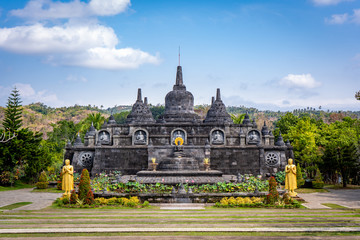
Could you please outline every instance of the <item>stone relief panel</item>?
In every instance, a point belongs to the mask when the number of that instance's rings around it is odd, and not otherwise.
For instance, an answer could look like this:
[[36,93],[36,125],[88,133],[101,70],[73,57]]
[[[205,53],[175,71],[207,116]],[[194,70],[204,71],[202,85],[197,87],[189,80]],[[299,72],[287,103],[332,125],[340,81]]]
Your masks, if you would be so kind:
[[94,156],[94,152],[82,152],[79,156],[78,161],[78,165],[79,165],[84,168],[91,169],[93,164]]
[[225,135],[223,131],[224,130],[217,129],[215,129],[211,131],[210,136],[210,143],[216,145],[223,145],[225,142]]
[[133,144],[136,145],[147,145],[148,133],[146,131],[142,130],[136,130],[133,135]]
[[257,130],[250,130],[247,135],[247,143],[250,144],[256,144],[260,143],[261,139],[260,136],[261,136],[259,131]]
[[171,136],[171,144],[174,145],[175,145],[175,139],[179,137],[182,138],[184,143],[186,143],[186,134],[185,130],[181,129],[176,129],[172,131]]
[[109,132],[103,130],[99,132],[98,135],[98,142],[99,140],[101,144],[105,145],[109,145],[111,141],[110,134]]
[[280,162],[280,154],[279,152],[275,152],[271,151],[273,152],[266,152],[265,157],[265,162],[266,166],[271,167],[279,166]]

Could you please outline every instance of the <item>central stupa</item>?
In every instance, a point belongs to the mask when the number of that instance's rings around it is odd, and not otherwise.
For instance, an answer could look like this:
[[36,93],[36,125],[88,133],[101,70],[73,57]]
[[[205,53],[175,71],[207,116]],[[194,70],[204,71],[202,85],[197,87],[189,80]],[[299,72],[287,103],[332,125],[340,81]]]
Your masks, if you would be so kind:
[[177,66],[176,82],[174,86],[173,85],[173,90],[168,93],[165,98],[165,110],[164,114],[160,117],[160,121],[171,122],[196,122],[200,119],[198,115],[194,111],[194,98],[191,92],[186,91],[186,87],[183,83],[182,66]]

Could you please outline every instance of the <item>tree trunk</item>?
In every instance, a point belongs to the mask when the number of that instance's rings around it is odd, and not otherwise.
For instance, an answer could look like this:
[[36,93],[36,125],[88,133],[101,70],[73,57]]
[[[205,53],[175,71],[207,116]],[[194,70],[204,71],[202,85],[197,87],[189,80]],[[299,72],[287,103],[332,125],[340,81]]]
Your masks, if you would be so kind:
[[343,183],[343,188],[346,188],[347,186],[347,177],[346,172],[347,171],[343,170],[341,172]]

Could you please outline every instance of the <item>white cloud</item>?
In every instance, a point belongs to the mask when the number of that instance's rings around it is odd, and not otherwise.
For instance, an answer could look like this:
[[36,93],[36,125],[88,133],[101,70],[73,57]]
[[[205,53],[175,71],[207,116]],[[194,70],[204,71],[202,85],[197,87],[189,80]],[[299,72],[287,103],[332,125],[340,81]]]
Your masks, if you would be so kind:
[[326,18],[325,21],[326,23],[333,24],[341,24],[345,23],[348,19],[348,14],[346,13],[344,14],[336,14],[332,15],[330,19]]
[[20,26],[12,28],[0,28],[0,48],[19,53],[33,53],[38,54],[71,52],[71,53],[84,51],[94,47],[104,47],[113,48],[119,42],[112,28],[106,27],[99,25],[94,25],[72,26],[68,25],[62,26],[46,27],[38,23],[30,26]]
[[67,64],[72,65],[92,68],[109,69],[115,70],[116,69],[123,69],[136,68],[140,65],[146,63],[150,63],[155,64],[159,63],[159,57],[151,55],[138,49],[126,48],[121,49],[109,48],[91,48],[85,53],[76,57],[70,56],[63,64]]
[[332,15],[330,19],[326,18],[325,17],[325,22],[331,24],[338,24],[351,23],[360,24],[360,9],[354,9],[353,12],[353,14],[343,13],[345,14],[336,14]]
[[320,86],[321,84],[320,82],[316,82],[314,78],[310,75],[312,74],[304,74],[298,75],[292,74],[288,74],[288,75],[282,78],[279,82],[280,85],[285,86],[290,88],[307,89],[311,89]]
[[74,82],[82,82],[84,83],[89,81],[84,77],[82,76],[77,77],[79,76],[69,75],[66,79],[67,81]]
[[35,20],[64,19],[71,18],[81,18],[95,16],[104,16],[115,15],[125,11],[130,4],[130,0],[92,0],[88,3],[82,2],[79,0],[74,0],[66,3],[58,1],[59,2],[54,2],[50,0],[32,0],[22,9],[17,9],[10,12],[11,15],[23,18]]
[[30,84],[26,84],[18,83],[14,85],[16,86],[16,87],[19,92],[20,96],[24,98],[26,98],[31,97],[35,95],[35,91],[31,86]]
[[315,5],[324,6],[330,5],[334,5],[338,4],[342,2],[353,1],[351,0],[312,0]]
[[354,9],[353,11],[352,22],[357,23],[355,24],[360,24],[360,9]]
[[125,11],[130,4],[130,0],[91,0],[89,4],[89,7],[95,15],[102,16],[115,15],[124,11]]
[[[119,41],[113,29],[99,24],[89,19],[77,20],[73,18],[79,18],[93,16],[103,16],[114,15],[124,11],[130,4],[130,0],[92,0],[88,3],[75,0],[66,3],[58,1],[46,0],[32,0],[24,7],[26,8],[11,11],[11,15],[34,20],[32,25],[17,26],[12,28],[0,28],[0,48],[5,50],[22,54],[36,54],[45,55],[46,62],[55,65],[66,65],[105,69],[119,69],[136,68],[143,64],[148,63],[155,64],[160,61],[158,56],[154,56],[139,49],[134,49],[130,47],[124,48],[117,48]],[[58,18],[69,19],[68,23],[48,27],[45,23],[35,22],[42,20],[60,19]]]
[[9,97],[11,92],[14,88],[15,87],[19,90],[20,98],[23,102],[23,104],[28,104],[34,102],[41,102],[49,105],[56,106],[62,106],[64,103],[58,99],[57,95],[53,93],[49,93],[47,90],[37,91],[29,84],[19,83],[17,83],[12,86],[0,86],[0,98],[5,98]]

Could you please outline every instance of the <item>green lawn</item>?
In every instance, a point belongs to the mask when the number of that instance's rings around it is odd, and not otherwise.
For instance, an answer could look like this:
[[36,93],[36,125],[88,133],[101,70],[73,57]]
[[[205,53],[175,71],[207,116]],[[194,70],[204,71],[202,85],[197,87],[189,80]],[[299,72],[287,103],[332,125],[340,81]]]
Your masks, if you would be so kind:
[[26,184],[19,181],[16,181],[14,185],[12,187],[10,186],[0,186],[0,191],[4,191],[15,190],[27,188],[34,188],[34,185]]
[[10,210],[23,206],[28,205],[33,203],[31,202],[19,202],[17,203],[16,203],[8,205],[1,207],[0,206],[0,210]]
[[34,192],[42,192],[57,193],[64,193],[64,192],[63,190],[59,190],[56,188],[39,189],[35,188],[31,191]]

